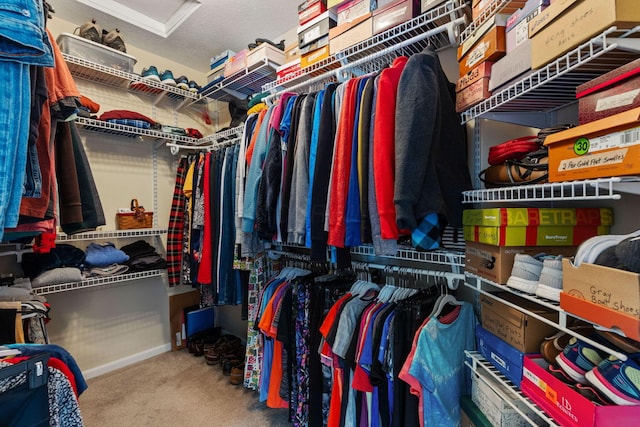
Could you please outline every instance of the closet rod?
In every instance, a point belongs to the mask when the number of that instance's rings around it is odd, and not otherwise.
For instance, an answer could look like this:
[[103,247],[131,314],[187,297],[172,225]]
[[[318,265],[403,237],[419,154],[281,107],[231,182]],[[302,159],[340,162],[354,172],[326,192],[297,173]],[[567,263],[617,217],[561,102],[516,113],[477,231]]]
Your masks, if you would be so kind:
[[411,267],[392,266],[380,264],[356,261],[352,261],[352,265],[355,270],[359,267],[366,269],[364,270],[371,269],[381,270],[393,274],[401,274],[426,276],[434,278],[446,278],[449,289],[455,289],[458,287],[453,285],[456,280],[464,281],[465,275],[461,273],[456,273],[444,271],[423,269]]
[[[339,80],[339,74],[388,54],[398,51],[408,46],[446,31],[449,36],[449,41],[451,45],[455,45],[457,35],[458,27],[466,25],[466,17],[460,17],[452,21],[398,43],[392,46],[387,47],[355,61],[344,65],[338,69],[332,70],[292,86],[284,89],[288,92],[297,92],[299,89],[307,87],[333,77]],[[281,94],[273,93],[264,98],[265,103],[272,104],[273,100]]]

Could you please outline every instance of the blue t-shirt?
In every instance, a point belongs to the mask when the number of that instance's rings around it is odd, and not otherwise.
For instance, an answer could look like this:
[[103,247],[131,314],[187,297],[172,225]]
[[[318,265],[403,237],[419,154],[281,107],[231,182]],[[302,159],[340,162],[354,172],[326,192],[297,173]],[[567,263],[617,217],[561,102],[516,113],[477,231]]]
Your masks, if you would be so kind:
[[477,321],[471,305],[465,302],[462,306],[458,317],[451,324],[443,324],[435,317],[429,320],[420,332],[415,354],[410,366],[409,373],[419,381],[422,387],[422,398],[424,410],[424,425],[429,427],[444,426],[457,426],[460,422],[460,397],[468,392],[465,377],[464,350],[475,350],[475,337],[474,333]]

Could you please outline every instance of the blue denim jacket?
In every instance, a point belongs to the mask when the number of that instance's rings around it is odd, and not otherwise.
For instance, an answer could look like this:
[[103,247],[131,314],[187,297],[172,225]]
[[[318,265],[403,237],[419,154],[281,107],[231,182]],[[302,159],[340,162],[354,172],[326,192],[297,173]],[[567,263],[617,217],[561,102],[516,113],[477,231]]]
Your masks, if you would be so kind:
[[33,65],[52,67],[54,63],[51,46],[45,30],[43,5],[41,0],[5,0],[0,3],[0,59],[7,60]]

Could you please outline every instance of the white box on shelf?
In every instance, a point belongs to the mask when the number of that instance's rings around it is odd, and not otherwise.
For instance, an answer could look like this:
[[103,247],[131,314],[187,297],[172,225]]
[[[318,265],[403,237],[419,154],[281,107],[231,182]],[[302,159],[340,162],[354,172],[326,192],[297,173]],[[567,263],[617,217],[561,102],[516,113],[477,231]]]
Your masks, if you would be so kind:
[[285,61],[285,55],[283,51],[275,47],[268,43],[262,43],[261,45],[251,50],[247,56],[246,65],[248,68],[256,64],[264,62],[266,58],[272,65],[277,66],[282,65]]

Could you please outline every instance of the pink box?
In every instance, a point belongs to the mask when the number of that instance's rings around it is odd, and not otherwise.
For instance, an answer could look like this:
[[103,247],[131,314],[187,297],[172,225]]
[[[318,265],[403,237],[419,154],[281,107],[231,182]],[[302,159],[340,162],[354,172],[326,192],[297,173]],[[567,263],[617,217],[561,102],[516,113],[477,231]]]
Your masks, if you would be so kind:
[[224,77],[227,78],[237,73],[246,68],[247,58],[249,51],[248,49],[244,49],[238,52],[225,63],[224,73]]
[[576,94],[578,101],[578,118],[579,124],[584,124],[635,108],[640,106],[640,59],[637,59],[577,87]]
[[520,386],[523,393],[530,398],[556,420],[560,424],[564,426],[587,427],[603,427],[607,426],[626,427],[636,427],[640,418],[640,406],[598,406],[575,391],[562,382],[551,375],[546,369],[548,365],[539,355],[525,355],[522,381]]

